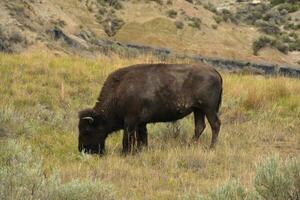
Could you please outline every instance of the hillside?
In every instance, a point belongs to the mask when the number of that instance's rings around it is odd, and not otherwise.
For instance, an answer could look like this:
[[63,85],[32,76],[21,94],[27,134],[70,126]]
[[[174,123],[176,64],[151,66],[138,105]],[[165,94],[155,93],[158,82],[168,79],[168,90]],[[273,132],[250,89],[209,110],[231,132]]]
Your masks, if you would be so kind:
[[[207,1],[203,0],[193,1],[178,0],[170,1],[141,1],[69,0],[60,1],[56,0],[32,0],[28,1],[22,0],[1,0],[0,5],[0,50],[8,52],[33,52],[42,50],[57,54],[72,53],[84,55],[96,55],[104,51],[101,47],[104,40],[109,40],[146,45],[169,48],[174,52],[199,54],[203,56],[244,60],[261,61],[275,63],[285,63],[297,65],[300,59],[299,46],[299,7],[298,3],[290,4],[269,5],[269,1],[260,5],[252,5],[246,2]],[[271,38],[267,41],[259,41],[257,56],[253,51],[253,42],[267,33],[261,32],[261,24],[273,31],[279,28],[281,32],[276,35],[268,33]],[[260,15],[268,9],[271,14],[257,17],[256,21],[250,23],[244,9],[252,9],[250,13],[256,13]],[[287,5],[293,5],[294,7],[283,7]],[[278,7],[281,14],[276,13]],[[291,51],[286,51],[287,45]],[[270,24],[274,20],[276,25]]]

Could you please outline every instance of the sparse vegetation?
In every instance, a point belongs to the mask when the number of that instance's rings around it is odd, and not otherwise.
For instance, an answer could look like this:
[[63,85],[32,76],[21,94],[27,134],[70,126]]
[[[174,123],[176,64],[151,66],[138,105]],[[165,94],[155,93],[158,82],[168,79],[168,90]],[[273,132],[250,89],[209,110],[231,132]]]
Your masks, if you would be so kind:
[[[280,28],[283,27],[287,32],[291,32],[298,29],[298,25],[292,22],[291,16],[288,15],[289,13],[297,11],[300,7],[300,3],[293,1],[277,0],[273,0],[270,5],[265,3],[255,6],[246,6],[239,8],[235,14],[235,18],[240,21],[257,26],[259,31],[263,33],[275,36],[274,41],[270,42],[266,42],[267,41],[260,38],[257,39],[256,44],[254,44],[254,54],[257,53],[255,49],[260,46],[266,41],[265,45],[269,45],[274,47],[285,54],[289,51],[295,51],[297,44],[293,41],[292,43],[291,41],[284,43],[281,38],[283,34],[287,34]],[[259,42],[261,45],[258,45]]]
[[213,24],[212,27],[213,29],[217,29],[218,27],[218,25],[217,24]]
[[123,6],[121,2],[121,0],[97,0],[98,3],[103,6],[107,5],[112,7],[118,10],[123,8]]
[[223,9],[219,15],[221,16],[223,21],[237,24],[238,22],[236,18],[233,13],[229,10]]
[[188,20],[190,21],[188,25],[192,27],[200,30],[201,28],[201,26],[202,22],[200,18],[196,17],[193,17]]
[[164,1],[162,0],[146,0],[148,1],[152,1],[158,4],[159,5],[164,5]]
[[277,49],[281,52],[285,54],[287,54],[289,50],[289,48],[288,44],[283,43],[281,40],[277,39],[277,40],[266,36],[262,36],[253,42],[253,54],[256,55],[257,55],[259,50],[265,47],[273,47]]
[[216,8],[212,3],[208,2],[207,4],[204,4],[204,8],[216,14],[217,13],[218,13]]
[[222,21],[222,17],[218,15],[214,15],[213,18],[217,24],[220,24]]
[[185,0],[188,2],[192,4],[194,4],[194,1],[192,0]]
[[117,32],[125,23],[122,19],[114,18],[110,18],[112,19],[106,19],[104,22],[104,29],[108,36],[114,36]]
[[264,36],[263,36],[259,38],[253,42],[253,51],[254,55],[257,55],[259,50],[267,46],[272,46],[273,44],[273,40],[271,38]]
[[[274,194],[272,184],[280,185],[278,177],[284,177],[285,188],[280,187],[283,193],[294,194],[298,186],[298,167],[300,120],[300,87],[299,80],[282,77],[267,77],[248,75],[222,73],[224,84],[224,93],[221,111],[222,126],[219,143],[214,151],[208,149],[211,133],[208,125],[197,144],[191,144],[190,140],[194,133],[193,115],[176,123],[149,125],[149,147],[138,155],[124,157],[120,155],[122,134],[116,133],[108,137],[107,154],[102,157],[79,154],[77,147],[77,112],[83,108],[94,105],[102,84],[109,73],[120,67],[144,62],[157,63],[161,61],[154,57],[145,55],[133,59],[123,58],[115,55],[103,56],[92,59],[73,56],[64,56],[56,57],[49,54],[37,54],[15,55],[0,54],[0,91],[1,95],[0,108],[0,157],[1,197],[5,195],[17,199],[17,195],[22,195],[23,199],[30,195],[44,195],[53,195],[59,199],[70,197],[77,199],[83,195],[87,198],[96,199],[104,195],[103,199],[192,199],[199,196],[211,198],[211,191],[218,196],[230,195],[237,196],[247,194],[247,199],[253,190],[261,191],[260,196]],[[260,164],[268,155],[278,154],[278,166],[274,174],[270,165]],[[178,63],[187,61],[173,60],[168,62]],[[262,187],[269,184],[268,191]],[[287,158],[293,159],[285,164]],[[230,181],[226,185],[226,180],[237,180]],[[10,139],[16,142],[10,143]]]
[[258,26],[260,31],[266,34],[274,35],[278,35],[280,32],[280,28],[276,25],[272,23],[262,20],[257,20],[255,23],[256,26]]
[[23,34],[18,28],[14,28],[6,27],[0,25],[0,51],[7,52],[12,52],[20,50],[20,48],[24,48],[25,47],[29,44],[28,43],[27,39]]
[[181,21],[175,21],[175,25],[177,28],[178,29],[183,29],[184,27],[184,23]]
[[167,13],[168,17],[172,18],[176,18],[177,16],[177,11],[176,11],[172,9],[170,10],[168,10]]

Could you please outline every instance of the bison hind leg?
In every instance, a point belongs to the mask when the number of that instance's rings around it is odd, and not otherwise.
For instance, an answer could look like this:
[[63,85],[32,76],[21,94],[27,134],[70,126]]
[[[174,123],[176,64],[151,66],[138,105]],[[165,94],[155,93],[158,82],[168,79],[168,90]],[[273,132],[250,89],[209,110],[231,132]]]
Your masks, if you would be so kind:
[[220,129],[221,123],[221,122],[218,116],[217,112],[212,111],[208,111],[207,113],[206,111],[206,116],[211,127],[212,133],[212,138],[210,148],[214,148],[217,142]]

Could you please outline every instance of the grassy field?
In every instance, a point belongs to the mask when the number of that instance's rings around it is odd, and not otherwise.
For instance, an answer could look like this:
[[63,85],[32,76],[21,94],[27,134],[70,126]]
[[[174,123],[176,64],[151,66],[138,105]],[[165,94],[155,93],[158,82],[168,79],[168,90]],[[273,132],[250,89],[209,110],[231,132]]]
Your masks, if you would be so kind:
[[[149,125],[149,147],[137,155],[124,157],[120,155],[121,147],[121,133],[112,134],[108,140],[107,153],[104,157],[92,156],[80,154],[77,149],[77,112],[84,108],[93,106],[98,95],[102,84],[109,73],[118,68],[136,63],[155,63],[159,61],[150,56],[144,56],[132,59],[120,58],[119,56],[103,57],[92,59],[65,56],[59,57],[43,54],[19,55],[10,55],[0,54],[0,131],[1,153],[0,159],[1,173],[4,173],[8,160],[14,160],[11,151],[25,158],[11,167],[20,166],[23,171],[22,162],[32,167],[31,162],[42,161],[40,175],[44,181],[54,173],[58,173],[59,179],[59,184],[67,184],[76,179],[78,184],[87,182],[100,181],[103,187],[109,186],[109,190],[100,190],[96,186],[95,191],[110,192],[110,196],[101,199],[189,199],[200,198],[199,195],[207,195],[228,181],[235,180],[249,192],[254,190],[253,183],[258,166],[270,156],[274,156],[283,162],[288,159],[296,158],[300,153],[300,80],[281,77],[271,77],[255,76],[247,74],[230,74],[222,72],[224,80],[224,93],[221,111],[222,126],[218,144],[215,150],[208,149],[211,135],[209,124],[201,137],[199,143],[189,145],[189,141],[194,133],[193,115],[175,123]],[[17,199],[17,194],[6,190],[6,198]],[[34,185],[29,192],[34,200],[34,189]],[[72,188],[84,188],[79,185],[70,184]],[[86,191],[93,191],[93,187],[86,187]],[[69,197],[64,199],[81,199],[78,197]],[[67,194],[67,187],[60,194]],[[102,198],[98,196],[89,199]],[[27,150],[30,146],[31,151]]]

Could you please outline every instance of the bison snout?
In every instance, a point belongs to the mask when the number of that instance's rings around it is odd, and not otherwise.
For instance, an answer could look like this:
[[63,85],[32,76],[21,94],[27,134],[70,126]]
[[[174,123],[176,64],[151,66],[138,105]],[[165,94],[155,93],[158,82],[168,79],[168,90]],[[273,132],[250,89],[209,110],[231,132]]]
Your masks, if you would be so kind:
[[101,145],[97,144],[98,145],[79,145],[78,148],[79,152],[83,152],[89,154],[96,154],[103,155],[105,151],[104,148],[101,148]]

